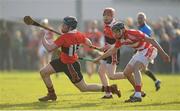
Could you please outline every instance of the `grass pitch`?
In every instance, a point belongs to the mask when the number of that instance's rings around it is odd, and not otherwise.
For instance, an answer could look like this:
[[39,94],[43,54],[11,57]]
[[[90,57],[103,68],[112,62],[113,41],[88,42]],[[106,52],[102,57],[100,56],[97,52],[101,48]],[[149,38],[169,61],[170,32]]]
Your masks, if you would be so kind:
[[[36,110],[43,109],[72,110],[137,110],[141,109],[152,110],[180,110],[180,75],[178,74],[174,75],[170,74],[162,75],[158,75],[156,76],[162,80],[161,88],[157,93],[155,90],[154,83],[147,76],[143,75],[143,90],[146,91],[147,95],[143,100],[143,102],[139,103],[124,103],[124,100],[129,98],[132,93],[132,88],[130,84],[129,84],[127,80],[123,80],[109,81],[112,83],[116,83],[121,90],[122,96],[120,99],[115,94],[113,99],[107,100],[101,99],[103,92],[95,93],[87,93],[85,92],[83,93],[76,89],[66,76],[64,73],[60,73],[57,79],[55,75],[51,75],[58,98],[56,102],[38,102],[38,98],[45,95],[47,92],[38,72],[22,72],[14,71],[12,72],[0,72],[0,110]],[[90,78],[86,75],[84,75],[85,80],[90,83],[101,83],[97,74],[96,74]]]

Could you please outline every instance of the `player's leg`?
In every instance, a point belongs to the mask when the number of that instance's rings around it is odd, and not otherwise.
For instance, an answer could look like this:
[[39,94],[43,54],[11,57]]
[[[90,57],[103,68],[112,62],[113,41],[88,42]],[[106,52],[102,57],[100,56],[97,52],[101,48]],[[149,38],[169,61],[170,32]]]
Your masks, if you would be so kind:
[[52,60],[50,63],[40,70],[40,74],[48,90],[48,92],[47,96],[40,98],[39,97],[39,101],[57,100],[55,99],[57,99],[57,97],[55,93],[55,91],[53,87],[52,81],[51,80],[50,75],[54,73],[63,71],[65,67],[65,65],[58,59],[54,59],[56,60]]
[[111,89],[110,91],[111,87],[110,89],[111,86],[109,84],[109,78],[107,78],[107,75],[106,77],[108,66],[107,65],[107,61],[102,61],[99,67],[99,68],[98,72],[101,80],[104,88],[105,94],[102,98],[103,98],[107,99],[112,98],[112,94],[113,93],[115,93],[119,98],[121,95],[120,90],[119,90],[115,84],[115,87],[117,88],[114,88],[118,90],[114,90],[116,91],[114,92],[111,93]]
[[[97,91],[95,92],[104,91],[104,87],[103,89],[102,85],[96,84],[88,84],[84,81],[80,68],[81,70],[79,62],[76,62],[72,64],[67,64],[67,70],[65,70],[65,72],[72,82],[80,91],[85,92],[89,91],[92,92]],[[117,91],[117,87],[116,85],[112,85],[111,87],[110,85],[110,91],[114,93],[115,92]]]
[[105,95],[101,98],[112,98],[112,94],[109,89],[109,80],[106,75],[106,67],[107,69],[106,65],[106,61],[102,61],[100,65],[99,66],[98,72],[100,79],[105,91]]
[[[152,63],[153,63],[155,58],[156,58],[157,54],[157,49],[152,47],[153,48],[151,48],[147,51],[146,56],[148,59],[147,58],[149,64],[149,62]],[[155,81],[155,85],[156,89],[157,92],[160,88],[160,82],[161,84],[160,80],[158,80],[152,72],[153,71],[147,70],[146,70],[145,74],[146,74]],[[153,51],[148,51],[151,50]],[[148,66],[148,65],[147,64],[147,66]]]
[[126,76],[122,73],[124,72],[116,72],[117,65],[115,64],[107,64],[107,74],[109,78],[109,79],[113,80],[122,79],[126,79]]
[[86,70],[89,77],[91,77],[93,73],[93,63],[88,61],[86,61]]
[[95,73],[97,70],[97,64],[93,63],[92,64],[92,70],[93,68],[92,73]]
[[137,100],[139,97],[139,101],[141,101],[140,97],[141,99],[141,95],[142,81],[141,70],[144,69],[145,69],[145,68],[144,64],[138,61],[134,64],[134,69],[133,67],[134,71],[134,76],[136,85],[135,88],[135,92],[134,97],[137,97]]
[[134,75],[135,83],[135,91],[134,95],[130,97],[131,98],[125,101],[126,102],[141,102],[142,101],[141,97],[142,93],[141,94],[142,81],[141,83],[142,79],[140,70],[144,68],[145,68],[143,64],[141,62],[137,61],[136,61],[134,65],[132,67]]
[[135,81],[135,92],[134,96],[130,97],[131,98],[124,102],[141,102],[141,98],[142,94],[141,90],[142,84],[141,77],[141,73],[140,71],[146,68],[151,60],[155,60],[153,59],[156,57],[157,53],[157,49],[155,49],[152,47],[153,49],[151,50],[147,49],[149,50],[144,50],[135,54],[128,64],[131,65],[134,73]]
[[[73,84],[82,92],[102,92],[100,91],[104,92],[105,90],[103,86],[99,84],[89,84],[85,82],[83,78],[82,79],[82,80],[76,83]],[[118,86],[114,84],[110,86],[109,87],[110,92],[114,93],[118,91],[117,87]]]
[[123,73],[126,77],[133,87],[135,90],[135,86],[136,86],[134,77],[132,73],[133,73],[133,66],[129,64],[127,64],[123,72]]
[[[123,72],[124,74],[127,78],[129,82],[130,82],[134,89],[136,89],[136,85],[135,80],[133,73],[134,73],[134,69],[135,65],[134,65],[136,61],[134,58],[135,58],[134,55],[133,57],[126,66]],[[142,97],[145,97],[146,96],[145,92],[142,91],[141,94]],[[130,98],[134,96],[135,93],[131,95]]]
[[66,75],[68,76],[71,81],[79,90],[83,92],[92,91],[101,91],[102,89],[102,85],[96,84],[86,84],[83,78],[81,71],[80,63],[78,62],[74,62],[76,63],[70,64],[65,65],[67,66],[65,70]]
[[107,67],[107,74],[109,78],[109,79],[113,80],[120,79],[125,79],[126,78],[122,72],[116,72],[117,65],[120,63],[120,49],[117,49],[119,50],[115,53],[111,55],[113,56],[107,58],[107,64],[108,62]]
[[161,81],[157,79],[155,75],[150,69],[146,68],[146,70],[144,72],[147,76],[151,78],[155,83],[156,90],[157,92],[160,88]]
[[55,73],[55,71],[51,65],[52,64],[48,64],[40,70],[40,74],[47,88],[48,92],[47,96],[45,96],[41,98],[39,98],[39,101],[42,101],[55,100],[57,99],[57,97],[55,93],[55,90],[54,90],[52,82],[50,76],[51,74]]
[[[110,79],[114,80],[115,79],[125,78],[125,76],[121,73],[115,73],[116,71],[117,65],[115,64],[118,64],[120,59],[120,50],[119,50],[111,56],[107,57],[104,62],[104,66],[99,68],[101,68],[99,71],[100,77],[105,88],[107,90],[105,96],[102,98],[112,98],[112,95],[109,91],[109,84],[107,80]],[[118,88],[119,91],[116,93],[118,96],[119,97],[121,96],[120,91]],[[106,71],[106,75],[107,73],[108,79],[106,76],[104,71]],[[104,84],[103,82],[104,80]]]
[[98,92],[102,91],[102,85],[98,84],[92,84],[94,83],[90,84],[87,84],[84,80],[83,78],[80,82],[73,84],[82,92]]

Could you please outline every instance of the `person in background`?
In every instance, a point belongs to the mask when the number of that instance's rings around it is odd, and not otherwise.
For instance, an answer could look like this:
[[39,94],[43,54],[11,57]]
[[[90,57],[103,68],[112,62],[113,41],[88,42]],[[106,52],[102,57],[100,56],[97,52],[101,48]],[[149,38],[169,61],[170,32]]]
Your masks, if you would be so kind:
[[[143,12],[139,12],[137,15],[138,29],[150,37],[152,37],[153,32],[152,31],[151,27],[146,23],[146,18],[147,20],[145,13]],[[154,81],[156,90],[157,92],[160,88],[161,81],[155,76],[155,75],[147,66],[144,72],[144,73]],[[155,61],[152,61],[152,65],[154,62]]]
[[5,70],[9,71],[12,70],[12,49],[11,51],[12,45],[11,47],[12,43],[12,39],[9,31],[7,27],[7,23],[4,19],[2,22],[2,29],[0,31],[0,60],[1,64],[0,66],[0,70]]
[[[39,68],[41,68],[45,66],[51,59],[52,55],[52,53],[48,53],[48,52],[44,47],[41,41],[41,36],[42,38],[45,33],[48,35],[46,35],[49,42],[50,40],[52,43],[53,39],[53,33],[44,29],[41,28],[40,30],[39,37],[39,43],[38,52],[38,56],[40,61]],[[41,21],[42,25],[43,25],[47,27],[50,27],[48,19],[44,19]]]
[[[98,22],[95,20],[90,22],[89,22],[87,31],[85,33],[87,37],[88,38],[90,39],[93,45],[98,47],[102,47],[103,45],[104,40],[102,40],[103,38],[102,32],[100,32],[97,26],[98,26]],[[95,58],[100,55],[100,52],[88,47],[89,46],[84,46],[85,56],[92,59],[93,58]],[[95,72],[97,68],[97,64],[96,64],[92,62],[86,61],[86,70],[89,76],[91,77],[91,75]]]

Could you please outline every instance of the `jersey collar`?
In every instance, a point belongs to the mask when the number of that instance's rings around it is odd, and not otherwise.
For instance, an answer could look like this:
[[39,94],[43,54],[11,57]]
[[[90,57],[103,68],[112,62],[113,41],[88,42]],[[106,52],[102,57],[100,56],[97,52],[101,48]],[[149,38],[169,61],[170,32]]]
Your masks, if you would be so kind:
[[77,29],[73,29],[75,30],[72,30],[66,33],[76,33],[77,31]]

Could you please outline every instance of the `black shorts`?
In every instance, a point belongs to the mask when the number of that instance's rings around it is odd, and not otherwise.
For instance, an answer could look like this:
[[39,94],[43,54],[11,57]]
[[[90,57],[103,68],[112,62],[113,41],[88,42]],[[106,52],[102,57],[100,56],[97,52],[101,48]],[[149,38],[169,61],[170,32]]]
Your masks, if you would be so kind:
[[107,64],[110,64],[115,63],[117,66],[120,62],[120,49],[118,49],[116,53],[117,54],[114,54],[108,57],[103,59],[104,60],[105,60]]
[[53,67],[56,72],[63,72],[68,76],[72,83],[76,83],[80,82],[83,78],[81,71],[80,63],[76,61],[75,63],[71,64],[65,64],[59,59],[54,59],[56,60],[52,60],[50,63],[52,67]]

